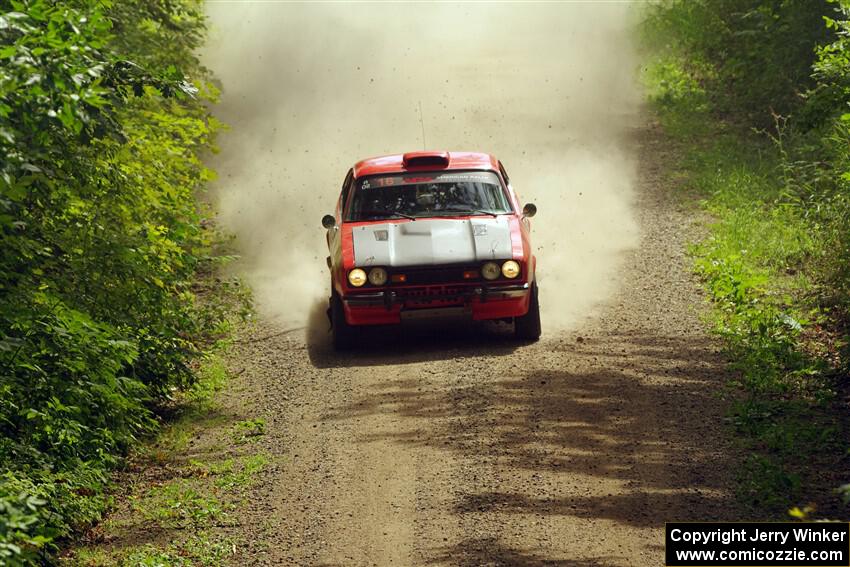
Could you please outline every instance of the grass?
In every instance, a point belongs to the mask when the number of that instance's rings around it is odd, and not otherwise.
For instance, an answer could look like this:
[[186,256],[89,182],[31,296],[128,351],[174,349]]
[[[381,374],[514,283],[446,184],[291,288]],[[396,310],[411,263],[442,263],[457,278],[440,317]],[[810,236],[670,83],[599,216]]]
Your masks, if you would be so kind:
[[80,551],[75,558],[77,565],[88,567],[110,567],[118,565],[129,567],[215,567],[225,564],[228,557],[232,555],[235,545],[231,540],[212,537],[207,532],[199,532],[182,542],[173,542],[164,547],[148,544],[132,547],[117,554],[98,549],[85,549]]
[[220,426],[227,422],[227,417],[216,413],[215,397],[225,386],[228,380],[228,372],[220,355],[210,355],[203,362],[198,370],[198,380],[179,402],[169,425],[161,430],[156,440],[143,449],[146,459],[156,463],[166,462],[172,455],[184,452],[187,448],[190,441],[199,429]]
[[[221,410],[216,398],[230,379],[222,357],[209,356],[198,371],[199,381],[178,403],[173,420],[139,455],[142,471],[153,470],[148,479],[138,482],[123,501],[123,506],[95,530],[95,543],[72,550],[61,559],[63,564],[84,567],[131,566],[216,566],[226,563],[239,544],[226,533],[238,524],[238,508],[246,502],[246,492],[257,483],[263,470],[272,462],[272,455],[251,450],[247,442],[257,439],[265,433],[265,421],[257,418],[238,421]],[[230,454],[237,446],[243,446],[240,454],[221,458],[225,448]],[[201,450],[193,441],[203,429],[204,445]],[[191,446],[194,454],[192,460],[182,457]],[[119,546],[108,543],[116,540],[122,542]],[[145,534],[159,534],[154,538]]]
[[701,206],[710,216],[706,237],[690,246],[694,269],[702,280],[714,307],[707,323],[722,340],[737,376],[725,391],[730,401],[729,423],[748,456],[739,468],[737,491],[740,501],[756,515],[778,518],[800,502],[835,500],[821,484],[819,463],[835,462],[834,456],[841,453],[841,425],[836,415],[834,385],[827,379],[824,358],[809,354],[818,350],[815,328],[825,319],[812,297],[814,285],[807,272],[807,263],[817,252],[816,231],[784,186],[782,155],[767,136],[736,130],[709,113],[704,91],[683,72],[674,59],[652,65],[645,76],[648,93],[669,140],[680,148],[681,158],[670,177],[679,188],[697,196]]
[[193,386],[188,395],[191,407],[199,412],[208,409],[215,404],[215,395],[222,390],[228,382],[229,376],[226,366],[221,356],[214,355],[208,357],[202,365],[199,372],[200,378]]
[[221,476],[216,482],[216,486],[222,489],[228,490],[236,488],[243,488],[251,486],[256,480],[257,476],[269,463],[270,459],[267,455],[261,454],[257,454],[242,459],[241,465],[237,470],[233,470]]
[[271,461],[271,457],[265,453],[251,455],[237,459],[229,459],[216,463],[206,463],[194,460],[190,461],[196,475],[204,477],[209,476],[215,477],[215,486],[226,490],[250,487],[256,480],[258,475]]
[[239,443],[244,443],[265,435],[265,421],[262,419],[256,418],[258,419],[253,419],[236,422],[233,426],[232,435],[234,442]]
[[191,479],[179,479],[153,488],[143,497],[132,504],[132,511],[145,520],[155,522],[161,527],[185,529],[197,529],[221,524],[227,520],[227,513],[232,507],[224,504],[207,490],[206,483]]

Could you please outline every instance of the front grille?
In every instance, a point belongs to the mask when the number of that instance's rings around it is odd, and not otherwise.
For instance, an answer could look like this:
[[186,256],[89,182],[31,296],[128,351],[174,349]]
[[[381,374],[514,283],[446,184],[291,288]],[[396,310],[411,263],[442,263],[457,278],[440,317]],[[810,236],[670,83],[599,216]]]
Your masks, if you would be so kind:
[[423,285],[467,282],[476,281],[480,278],[465,280],[463,276],[464,271],[471,270],[478,270],[478,266],[462,266],[458,267],[410,268],[411,269],[400,268],[394,269],[390,274],[404,274],[407,280],[402,284],[395,285]]

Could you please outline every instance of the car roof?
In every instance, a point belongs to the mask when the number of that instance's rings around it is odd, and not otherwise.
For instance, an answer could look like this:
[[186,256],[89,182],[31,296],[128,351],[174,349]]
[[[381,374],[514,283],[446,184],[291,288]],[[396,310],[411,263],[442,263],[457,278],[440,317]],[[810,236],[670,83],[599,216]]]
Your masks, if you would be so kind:
[[[474,152],[421,151],[367,158],[356,163],[353,169],[354,178],[358,178],[370,175],[392,173],[401,173],[409,171],[428,171],[469,170],[467,169],[499,171],[498,160],[492,155],[486,153]],[[447,164],[427,166],[419,165],[408,165],[418,160],[428,160],[433,158],[446,160]]]

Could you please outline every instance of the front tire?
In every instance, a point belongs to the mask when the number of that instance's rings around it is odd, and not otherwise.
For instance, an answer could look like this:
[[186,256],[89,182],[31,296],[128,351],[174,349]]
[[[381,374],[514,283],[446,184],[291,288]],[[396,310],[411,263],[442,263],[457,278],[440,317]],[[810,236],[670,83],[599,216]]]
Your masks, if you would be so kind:
[[354,340],[354,327],[348,324],[345,318],[344,307],[342,301],[337,294],[333,293],[331,300],[331,314],[332,336],[334,349],[338,351],[347,350],[353,346]]
[[533,342],[539,340],[541,333],[541,326],[537,285],[535,282],[532,286],[528,312],[524,315],[514,319],[514,327],[515,337],[520,340]]

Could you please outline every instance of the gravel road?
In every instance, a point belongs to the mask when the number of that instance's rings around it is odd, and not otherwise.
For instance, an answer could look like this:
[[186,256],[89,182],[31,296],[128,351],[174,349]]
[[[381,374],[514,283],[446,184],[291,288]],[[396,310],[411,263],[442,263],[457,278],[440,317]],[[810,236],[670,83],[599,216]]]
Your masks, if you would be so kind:
[[[235,10],[231,3],[210,3],[214,31],[205,58],[224,85],[219,115],[233,127],[214,165],[222,177],[216,196],[225,225],[235,232],[244,258],[241,267],[256,291],[261,317],[229,356],[239,376],[223,399],[229,414],[266,420],[266,431],[255,447],[276,456],[240,510],[234,535],[240,540],[232,565],[507,565],[634,566],[663,564],[663,522],[733,517],[729,488],[732,455],[725,443],[719,392],[727,370],[697,313],[702,300],[687,268],[683,250],[695,223],[691,208],[667,185],[673,157],[643,109],[633,75],[638,61],[630,42],[632,18],[616,4],[313,5],[256,3]],[[534,233],[539,256],[544,337],[537,345],[516,345],[500,327],[407,328],[390,336],[369,336],[370,347],[340,356],[330,350],[320,302],[327,280],[319,217],[331,209],[347,167],[364,156],[419,148],[420,144],[435,148],[487,150],[503,159],[521,196],[538,204]],[[297,318],[313,312],[306,330]]]
[[664,188],[658,176],[663,169],[664,150],[656,130],[647,125],[632,134],[641,156],[636,210],[641,233],[640,245],[625,258],[617,292],[600,308],[598,316],[574,331],[548,334],[539,344],[518,347],[500,328],[415,328],[393,337],[374,337],[374,347],[343,355],[333,353],[322,337],[327,328],[318,316],[311,334],[261,323],[231,355],[232,365],[243,372],[227,402],[237,414],[263,416],[269,423],[258,448],[282,457],[264,476],[240,525],[242,545],[233,565],[538,565],[625,566],[662,564],[664,521],[724,519],[732,515],[729,472],[731,454],[725,446],[719,392],[725,371],[716,347],[705,335],[694,307],[701,301],[683,258],[683,240],[693,221]]

